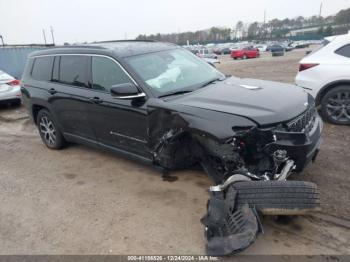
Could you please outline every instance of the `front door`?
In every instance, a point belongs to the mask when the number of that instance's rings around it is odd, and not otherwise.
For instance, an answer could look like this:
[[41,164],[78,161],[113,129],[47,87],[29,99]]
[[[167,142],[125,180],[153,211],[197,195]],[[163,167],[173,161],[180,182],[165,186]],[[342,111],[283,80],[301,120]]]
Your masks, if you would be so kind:
[[92,84],[92,102],[88,110],[89,118],[95,134],[98,141],[104,145],[118,148],[147,158],[151,157],[147,147],[147,123],[146,100],[131,100],[114,98],[109,91],[113,85],[125,83],[133,83],[133,81],[118,63],[114,59],[102,56],[91,56],[91,62]]

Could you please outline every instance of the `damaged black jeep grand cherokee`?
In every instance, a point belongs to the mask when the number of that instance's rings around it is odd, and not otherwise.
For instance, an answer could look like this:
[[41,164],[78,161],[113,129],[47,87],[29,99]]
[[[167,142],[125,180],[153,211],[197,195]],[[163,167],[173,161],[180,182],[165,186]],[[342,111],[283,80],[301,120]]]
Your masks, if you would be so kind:
[[290,85],[258,80],[227,77],[211,66],[182,48],[174,44],[142,41],[117,41],[50,49],[30,54],[22,81],[23,100],[28,110],[38,127],[42,140],[49,148],[58,149],[62,148],[66,141],[86,144],[115,151],[160,167],[166,170],[184,168],[200,163],[217,184],[224,181],[233,174],[242,174],[255,180],[275,180],[281,177],[285,179],[290,173],[302,171],[306,164],[316,156],[319,146],[322,123],[316,111],[313,99],[300,88]]
[[316,184],[299,181],[286,181],[291,173],[300,173],[309,162],[315,159],[319,148],[322,125],[312,97],[296,86],[266,81],[228,77],[188,51],[174,44],[143,41],[115,41],[50,49],[32,53],[29,57],[21,83],[24,103],[37,126],[41,137],[46,146],[53,149],[61,149],[67,141],[85,144],[117,152],[161,168],[165,175],[168,170],[187,168],[199,163],[216,184],[210,188],[211,195],[208,205],[208,214],[202,219],[208,241],[207,253],[213,255],[226,255],[243,250],[253,242],[260,227],[258,214],[297,214],[316,209],[319,205]]

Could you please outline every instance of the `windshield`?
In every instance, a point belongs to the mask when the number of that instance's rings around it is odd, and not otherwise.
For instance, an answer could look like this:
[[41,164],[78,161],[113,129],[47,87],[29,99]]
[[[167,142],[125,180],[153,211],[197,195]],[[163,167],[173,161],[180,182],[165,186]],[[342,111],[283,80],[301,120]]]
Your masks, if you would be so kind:
[[159,96],[184,91],[192,91],[197,89],[207,82],[225,78],[225,76],[213,67],[187,50],[181,49],[176,49],[170,50],[130,57],[126,59],[129,64],[147,84]]

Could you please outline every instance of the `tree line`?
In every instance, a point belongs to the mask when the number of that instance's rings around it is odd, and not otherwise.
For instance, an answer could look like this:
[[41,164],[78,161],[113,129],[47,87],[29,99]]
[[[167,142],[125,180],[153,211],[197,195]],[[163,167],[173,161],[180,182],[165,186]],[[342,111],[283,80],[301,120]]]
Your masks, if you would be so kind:
[[[318,27],[317,34],[322,35],[331,35],[337,33],[341,30],[343,32],[350,28],[350,8],[339,11],[336,15],[334,15],[325,17],[319,16],[304,17],[300,16],[290,19],[291,18],[279,19],[273,19],[265,23],[256,21],[247,25],[242,21],[238,21],[236,25],[232,28],[226,27],[211,27],[210,29],[178,33],[162,34],[140,35],[136,37],[136,40],[150,40],[163,41],[181,44],[186,44],[188,40],[191,44],[196,43],[221,42],[235,40],[259,40],[287,38],[291,30],[300,28],[311,27]],[[341,25],[341,27],[334,27],[334,25]]]

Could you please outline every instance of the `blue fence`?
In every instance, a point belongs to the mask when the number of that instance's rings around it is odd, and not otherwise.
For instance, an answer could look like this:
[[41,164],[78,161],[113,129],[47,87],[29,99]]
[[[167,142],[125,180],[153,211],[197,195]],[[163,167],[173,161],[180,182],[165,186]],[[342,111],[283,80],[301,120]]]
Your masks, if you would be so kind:
[[48,47],[12,47],[6,46],[4,47],[0,47],[0,70],[4,71],[18,79],[20,79],[23,72],[27,57],[31,52],[44,49]]

